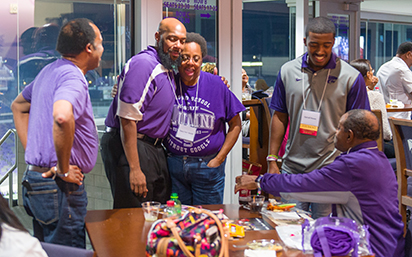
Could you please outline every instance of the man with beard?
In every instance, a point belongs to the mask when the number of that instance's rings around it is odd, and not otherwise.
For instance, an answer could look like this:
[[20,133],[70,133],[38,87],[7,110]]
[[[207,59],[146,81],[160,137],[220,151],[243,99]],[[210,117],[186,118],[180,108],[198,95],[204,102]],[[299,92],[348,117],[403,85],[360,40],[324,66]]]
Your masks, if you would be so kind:
[[180,65],[180,56],[186,37],[186,30],[184,25],[175,18],[166,18],[160,22],[158,30],[155,34],[156,43],[155,47],[150,46],[145,50],[134,56],[127,62],[118,80],[118,92],[110,107],[105,123],[106,131],[101,140],[101,153],[114,200],[114,208],[123,208],[140,207],[143,201],[156,201],[164,203],[169,199],[171,190],[170,179],[167,167],[166,155],[161,142],[168,132],[175,98],[174,70]]

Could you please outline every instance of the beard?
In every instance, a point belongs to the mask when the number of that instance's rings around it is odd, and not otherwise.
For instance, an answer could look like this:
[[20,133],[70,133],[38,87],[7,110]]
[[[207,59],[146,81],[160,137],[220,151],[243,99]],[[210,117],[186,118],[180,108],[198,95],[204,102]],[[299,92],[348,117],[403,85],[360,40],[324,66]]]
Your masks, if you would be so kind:
[[159,41],[157,50],[160,60],[161,64],[167,69],[169,70],[173,69],[175,70],[180,66],[181,62],[181,57],[179,54],[179,56],[176,60],[172,60],[169,53],[170,49],[169,51],[165,53],[163,49],[164,49],[164,42],[162,37]]

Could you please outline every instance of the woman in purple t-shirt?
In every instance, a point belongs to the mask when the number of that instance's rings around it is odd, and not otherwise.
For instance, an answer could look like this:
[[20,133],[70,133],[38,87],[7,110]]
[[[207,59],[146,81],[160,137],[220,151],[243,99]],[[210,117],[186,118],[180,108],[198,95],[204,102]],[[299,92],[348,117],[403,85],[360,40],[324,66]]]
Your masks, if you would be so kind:
[[[172,191],[178,193],[180,201],[184,204],[192,205],[207,204],[223,204],[223,196],[225,173],[224,169],[226,156],[232,148],[236,141],[241,130],[241,121],[239,113],[245,109],[243,105],[222,81],[220,77],[201,71],[202,58],[207,55],[206,39],[195,33],[188,33],[184,49],[182,53],[182,61],[176,81],[176,96],[169,134],[165,143],[168,150],[168,166],[172,181]],[[230,126],[226,134],[226,122]]]

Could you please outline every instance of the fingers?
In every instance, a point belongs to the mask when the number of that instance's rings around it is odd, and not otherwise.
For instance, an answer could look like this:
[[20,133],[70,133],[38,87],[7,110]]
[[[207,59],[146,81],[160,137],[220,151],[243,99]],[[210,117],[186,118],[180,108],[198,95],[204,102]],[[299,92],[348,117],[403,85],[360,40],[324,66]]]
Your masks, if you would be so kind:
[[42,177],[45,178],[50,178],[54,176],[54,171],[53,173],[50,169],[49,171],[42,173]]

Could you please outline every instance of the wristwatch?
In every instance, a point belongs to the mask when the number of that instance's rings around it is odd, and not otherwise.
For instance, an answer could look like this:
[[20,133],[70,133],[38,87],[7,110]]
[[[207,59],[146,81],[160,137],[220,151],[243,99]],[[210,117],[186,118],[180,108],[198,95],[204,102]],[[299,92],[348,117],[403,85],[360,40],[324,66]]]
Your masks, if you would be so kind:
[[61,178],[65,178],[69,176],[69,172],[68,172],[61,174],[57,172],[57,168],[55,165],[54,170],[55,174],[59,177]]

